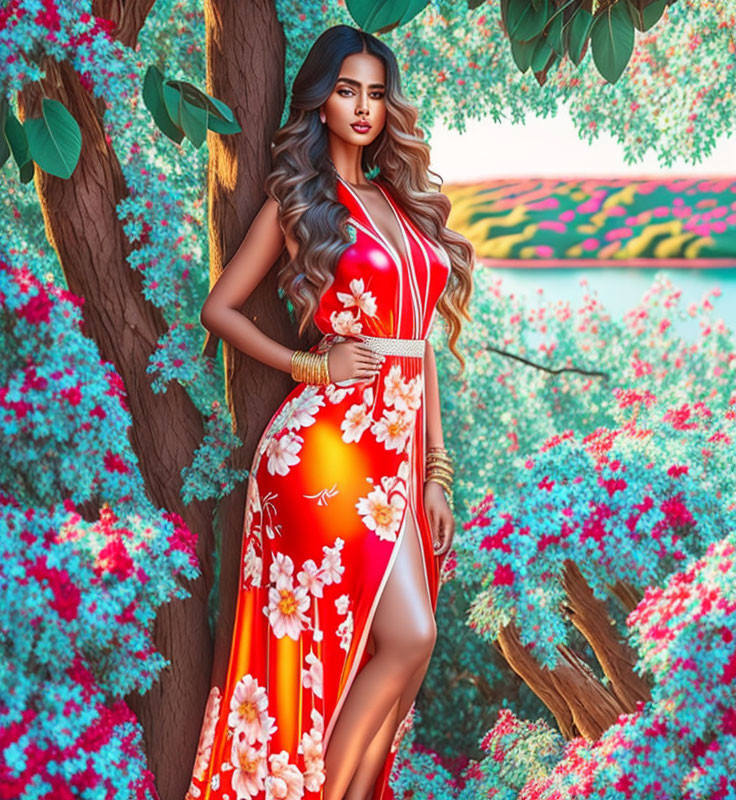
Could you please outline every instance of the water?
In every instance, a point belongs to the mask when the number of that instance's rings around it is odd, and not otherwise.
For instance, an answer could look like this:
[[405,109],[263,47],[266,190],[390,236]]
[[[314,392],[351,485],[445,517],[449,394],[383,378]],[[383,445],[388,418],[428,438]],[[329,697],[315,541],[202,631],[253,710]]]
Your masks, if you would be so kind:
[[[573,308],[581,307],[586,290],[596,294],[599,300],[614,319],[621,319],[624,313],[639,303],[654,281],[655,276],[659,273],[666,275],[674,286],[682,290],[680,308],[686,308],[692,302],[700,302],[706,293],[717,287],[721,289],[721,297],[710,298],[716,310],[715,315],[723,318],[729,328],[736,328],[736,268],[709,269],[685,268],[670,269],[664,268],[527,268],[519,269],[478,267],[482,269],[492,269],[494,275],[502,278],[504,292],[527,298],[527,302],[535,307],[546,302],[553,303],[559,300],[568,300]],[[675,322],[675,326],[682,336],[691,340],[699,331],[697,319],[689,319]],[[580,284],[581,279],[587,279],[587,287]],[[540,287],[544,290],[542,295],[537,294]]]

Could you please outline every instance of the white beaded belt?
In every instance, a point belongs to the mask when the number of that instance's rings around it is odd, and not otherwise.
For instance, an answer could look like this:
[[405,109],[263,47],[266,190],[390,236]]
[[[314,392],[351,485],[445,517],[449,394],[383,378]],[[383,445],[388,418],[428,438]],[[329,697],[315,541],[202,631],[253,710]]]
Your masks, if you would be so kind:
[[364,335],[360,335],[366,344],[373,350],[379,354],[414,357],[423,357],[425,350],[425,339],[378,337]]

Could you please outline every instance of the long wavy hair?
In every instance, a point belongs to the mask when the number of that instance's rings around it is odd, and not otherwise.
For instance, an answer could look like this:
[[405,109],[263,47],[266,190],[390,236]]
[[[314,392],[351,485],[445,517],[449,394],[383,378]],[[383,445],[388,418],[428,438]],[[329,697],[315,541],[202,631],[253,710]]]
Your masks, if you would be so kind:
[[343,60],[352,53],[367,52],[383,60],[386,76],[386,120],[383,129],[373,142],[363,148],[362,167],[365,172],[378,169],[382,180],[415,226],[446,250],[452,270],[436,308],[448,325],[448,345],[464,370],[464,360],[456,346],[464,317],[469,320],[468,306],[472,292],[473,246],[464,236],[445,227],[452,203],[440,190],[441,183],[430,180],[430,149],[417,125],[418,111],[401,93],[399,68],[392,50],[375,36],[347,25],[336,25],[324,31],[314,42],[294,81],[288,121],[274,134],[272,150],[273,168],[263,185],[267,194],[278,202],[281,229],[298,243],[297,257],[286,262],[278,274],[278,287],[291,302],[299,321],[299,335],[313,318],[321,296],[333,281],[336,264],[351,240],[347,229],[348,209],[337,200],[336,178],[329,158],[327,130],[319,118],[319,108],[333,92]]

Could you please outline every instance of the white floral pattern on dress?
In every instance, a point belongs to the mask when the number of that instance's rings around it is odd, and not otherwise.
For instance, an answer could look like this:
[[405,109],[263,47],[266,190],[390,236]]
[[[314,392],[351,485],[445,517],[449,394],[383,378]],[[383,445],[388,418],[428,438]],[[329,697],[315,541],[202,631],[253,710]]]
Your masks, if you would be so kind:
[[282,424],[289,429],[294,430],[312,425],[316,422],[316,415],[320,407],[324,407],[325,403],[324,398],[320,392],[320,385],[307,384],[302,392],[287,403],[282,410],[283,419]]
[[266,796],[267,800],[299,800],[304,795],[304,776],[296,765],[289,763],[289,752],[283,749],[280,753],[269,755],[270,773],[265,780]]
[[356,390],[356,386],[344,387],[346,388],[338,387],[335,383],[330,383],[325,388],[325,395],[331,404],[336,404],[341,403],[345,398]]
[[362,329],[362,324],[357,317],[349,310],[338,312],[334,310],[330,315],[330,321],[335,332],[341,335],[352,335],[359,334]]
[[[193,773],[193,777],[199,781],[203,781],[210,761],[216,725],[219,719],[222,698],[220,690],[217,686],[213,686],[209,693],[204,715]],[[189,788],[190,793],[197,788],[192,784]]]
[[342,440],[347,443],[355,442],[359,442],[364,432],[372,423],[373,419],[365,405],[362,403],[352,405],[347,411],[341,424],[342,436]]
[[410,469],[408,456],[403,459],[398,468],[396,475],[382,476],[380,485],[373,488],[366,497],[361,497],[355,505],[364,523],[370,530],[374,531],[379,538],[389,541],[396,541],[404,510],[407,504]]
[[262,571],[263,559],[256,553],[255,539],[250,537],[248,543],[243,561],[243,571],[242,576],[244,590],[252,587],[260,587],[262,579]]
[[394,409],[384,409],[382,417],[374,422],[370,430],[375,436],[378,443],[383,442],[386,450],[394,450],[398,453],[403,453],[408,444],[416,419],[416,413],[412,411],[406,411]]
[[397,492],[392,495],[390,499],[385,491],[380,487],[376,487],[365,497],[361,497],[356,504],[357,509],[365,525],[381,539],[389,541],[396,541],[399,527],[406,504],[406,498]]
[[320,570],[312,559],[308,559],[303,564],[303,569],[297,575],[297,580],[315,597],[322,597],[324,581]]
[[276,552],[269,567],[269,580],[276,585],[282,577],[289,581],[292,579],[294,568],[294,563],[289,555]]
[[337,291],[336,295],[346,308],[357,306],[360,311],[368,316],[375,316],[377,309],[376,299],[371,292],[365,290],[364,279],[360,278],[358,279],[352,279],[349,284],[350,293],[346,293]]
[[324,554],[321,567],[323,584],[329,584],[341,582],[341,577],[345,569],[344,565],[341,564],[341,551],[344,545],[344,540],[337,536],[334,547],[323,546],[323,550]]
[[323,734],[320,715],[320,727],[315,725],[307,732],[303,732],[299,750],[304,754],[305,767],[304,778],[306,789],[311,792],[318,792],[326,777],[324,768],[323,751]]
[[274,634],[278,639],[286,635],[295,641],[299,639],[300,634],[309,619],[305,613],[308,609],[310,604],[309,595],[305,587],[301,586],[295,589],[291,580],[282,579],[279,586],[269,588],[269,605],[264,607],[264,611],[267,615]]
[[362,402],[354,404],[348,409],[341,424],[342,436],[343,441],[347,443],[355,442],[359,442],[365,430],[371,426],[373,419],[370,410],[373,404],[374,396],[373,388],[369,386],[363,392]]
[[280,436],[272,438],[269,442],[266,449],[266,454],[268,457],[267,469],[271,475],[278,474],[282,476],[288,474],[290,467],[298,463],[300,459],[298,455],[304,441],[303,437],[289,431]]
[[233,768],[231,779],[232,788],[236,793],[236,800],[246,800],[257,795],[265,789],[264,781],[267,775],[267,751],[265,743],[258,747],[248,743],[247,738],[240,733],[236,733],[233,739],[230,757]]
[[335,600],[335,607],[339,615],[346,615],[346,619],[342,621],[335,632],[340,639],[340,647],[346,651],[348,651],[352,640],[354,624],[353,613],[349,608],[350,598],[348,594],[343,594]]
[[403,375],[398,364],[393,364],[384,379],[384,385],[383,402],[388,407],[393,406],[396,410],[407,411],[415,411],[421,408],[423,384],[422,375],[417,375],[407,381]]
[[228,726],[234,730],[236,734],[243,733],[247,744],[253,744],[257,741],[265,744],[271,739],[276,728],[275,724],[275,718],[268,715],[268,699],[265,687],[259,686],[257,679],[250,674],[246,674],[237,682],[230,701],[230,710],[227,722]]
[[306,663],[309,665],[307,669],[302,668],[302,686],[311,689],[315,696],[323,698],[323,666],[321,660],[310,650],[305,659]]

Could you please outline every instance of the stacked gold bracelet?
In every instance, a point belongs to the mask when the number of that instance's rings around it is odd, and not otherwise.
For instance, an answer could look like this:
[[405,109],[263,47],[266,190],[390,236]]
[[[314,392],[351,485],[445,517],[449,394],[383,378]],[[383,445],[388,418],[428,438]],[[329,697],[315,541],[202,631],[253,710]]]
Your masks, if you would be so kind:
[[292,355],[291,362],[291,375],[294,380],[298,382],[303,382],[311,384],[330,384],[330,378],[328,364],[328,350],[322,353],[306,351],[295,350]]
[[452,498],[452,486],[454,471],[452,460],[446,448],[442,447],[429,447],[427,453],[427,457],[425,482],[432,481],[438,483],[444,490],[448,498]]

